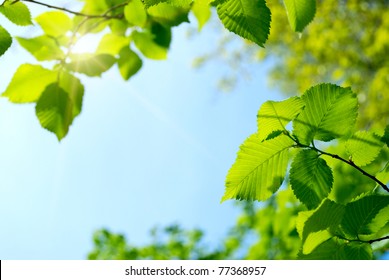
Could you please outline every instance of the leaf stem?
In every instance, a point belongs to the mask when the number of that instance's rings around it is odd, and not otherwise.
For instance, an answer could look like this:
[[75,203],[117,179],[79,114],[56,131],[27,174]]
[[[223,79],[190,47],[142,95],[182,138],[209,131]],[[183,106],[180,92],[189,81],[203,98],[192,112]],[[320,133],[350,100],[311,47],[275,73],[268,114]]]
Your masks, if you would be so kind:
[[349,160],[345,159],[338,155],[326,152],[321,150],[317,148],[312,144],[312,146],[308,145],[302,144],[298,141],[298,139],[292,136],[291,136],[288,131],[286,134],[296,143],[296,147],[304,148],[308,148],[313,150],[323,155],[329,156],[336,159],[341,161],[351,166],[356,169],[365,176],[369,177],[371,179],[381,186],[385,191],[389,192],[389,188],[382,182],[379,180],[374,176],[368,173],[361,168],[356,165],[351,159]]

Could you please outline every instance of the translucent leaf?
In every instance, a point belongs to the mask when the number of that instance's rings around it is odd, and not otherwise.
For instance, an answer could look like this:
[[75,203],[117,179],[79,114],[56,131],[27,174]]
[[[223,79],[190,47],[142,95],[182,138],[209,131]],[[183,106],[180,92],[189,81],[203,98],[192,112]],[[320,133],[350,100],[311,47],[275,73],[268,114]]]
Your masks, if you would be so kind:
[[2,56],[8,49],[11,45],[12,43],[12,39],[10,35],[7,30],[0,26],[0,56]]
[[257,115],[258,135],[260,139],[267,139],[268,135],[275,131],[282,131],[286,130],[286,125],[296,117],[301,111],[304,106],[304,104],[299,97],[293,97],[280,102],[272,101],[268,101],[262,104]]
[[38,61],[55,60],[64,59],[64,54],[56,42],[53,38],[46,35],[43,35],[38,37],[32,38],[24,38],[18,37],[16,38],[20,45],[33,55]]
[[303,238],[303,233],[305,224],[309,217],[311,217],[314,212],[314,210],[310,210],[312,211],[300,211],[296,220],[296,229],[301,239]]
[[132,0],[132,1],[128,3],[124,10],[124,14],[127,21],[131,24],[136,25],[134,26],[144,27],[147,21],[147,14],[145,8],[145,7],[141,1],[142,0]]
[[358,104],[356,96],[349,88],[344,88],[331,84],[319,84],[306,91],[301,97],[305,104],[303,111],[299,115],[293,122],[294,133],[298,138],[301,143],[308,145],[315,139],[325,141],[329,141],[350,134],[354,128],[358,109]]
[[339,204],[328,199],[323,201],[323,202],[306,221],[304,226],[302,240],[305,241],[310,234],[316,232],[328,229],[328,228],[338,226],[342,219],[345,210],[343,205]]
[[372,259],[372,249],[370,244],[363,243],[357,242],[349,242],[336,238],[332,238],[323,243],[317,247],[315,249],[312,253],[305,255],[300,251],[298,258],[305,260],[367,260]]
[[12,22],[17,25],[26,26],[26,25],[30,25],[32,24],[30,11],[29,10],[27,6],[23,3],[19,1],[20,2],[12,3],[11,1],[7,1],[0,6],[0,13],[1,13],[5,16]]
[[109,54],[113,56],[117,56],[122,48],[129,45],[130,41],[128,37],[120,36],[115,34],[109,33],[108,33],[104,35],[99,43],[99,44],[95,53],[98,54]]
[[377,157],[381,150],[384,144],[381,140],[379,136],[378,136],[373,133],[365,131],[357,131],[346,143],[346,149],[352,161],[358,166],[362,166],[366,165],[370,163]]
[[270,30],[271,14],[269,9],[266,5],[265,0],[225,0],[221,1],[217,1],[217,12],[220,19],[226,28],[230,31],[263,47],[263,45],[267,40]]
[[346,205],[345,212],[341,225],[344,232],[352,237],[357,239],[361,235],[370,235],[378,231],[389,222],[389,196],[376,195],[372,195],[363,197],[355,201],[351,202]]
[[389,125],[387,125],[385,129],[385,131],[381,141],[384,142],[389,148]]
[[157,5],[161,3],[166,3],[179,7],[189,7],[189,5],[194,1],[192,0],[142,0],[142,1],[147,9],[148,8]]
[[389,162],[387,162],[387,163],[383,169],[379,172],[377,173],[376,178],[385,184],[389,183]]
[[284,0],[285,6],[287,11],[289,22],[293,30],[297,32],[302,32],[305,27],[312,21],[315,15],[316,11],[316,0]]
[[322,230],[309,234],[308,236],[304,242],[302,246],[302,253],[304,254],[308,254],[310,253],[321,244],[329,239],[333,237],[333,235],[327,230]]
[[190,7],[186,8],[174,6],[166,3],[162,3],[158,5],[150,7],[147,11],[149,15],[153,17],[153,20],[168,27],[177,26],[182,23],[185,22],[189,22],[188,16],[189,8]]
[[81,113],[82,108],[84,92],[84,86],[83,86],[78,78],[65,71],[62,71],[60,76],[59,83],[59,87],[60,87],[65,91],[72,102],[73,108],[73,118],[74,118]]
[[209,20],[211,16],[211,13],[210,0],[195,0],[191,9],[198,22],[198,30],[200,31],[203,27]]
[[23,64],[16,71],[11,81],[2,96],[8,97],[11,102],[18,103],[27,103],[36,102],[40,97],[42,93],[47,86],[52,83],[57,79],[58,72],[46,69],[39,65]]
[[110,69],[117,60],[111,55],[105,54],[89,55],[83,54],[72,57],[72,62],[65,66],[70,70],[76,72],[82,73],[88,76],[101,76],[101,74]]
[[36,114],[42,126],[46,129],[56,134],[59,141],[68,133],[69,127],[72,122],[73,118],[73,108],[72,102],[69,97],[67,93],[56,83],[49,85],[44,91],[41,96],[36,105]]
[[142,53],[145,57],[152,59],[158,60],[162,60],[167,58],[167,53],[168,49],[159,45],[158,44],[154,42],[153,37],[151,33],[147,33],[134,31],[132,34],[133,39],[136,46]]
[[222,200],[223,201],[230,199],[247,200],[254,200],[263,201],[270,197],[281,185],[284,179],[289,158],[288,153],[288,149],[294,145],[294,142],[288,137],[284,135],[263,142],[259,139],[257,134],[252,134],[241,146],[236,160],[227,175],[226,182],[226,190]]
[[296,197],[310,209],[316,208],[321,203],[323,199],[327,197],[332,188],[333,180],[332,172],[325,160],[319,157],[318,153],[312,150],[301,150],[294,159],[290,171],[290,178],[291,186]]
[[120,54],[118,62],[119,70],[124,80],[127,80],[139,71],[142,66],[142,61],[136,53],[134,52],[129,48],[123,48],[120,52]]
[[50,36],[57,37],[64,35],[67,31],[71,30],[72,26],[72,21],[65,13],[58,11],[50,11],[39,15],[35,20],[36,20],[46,34]]

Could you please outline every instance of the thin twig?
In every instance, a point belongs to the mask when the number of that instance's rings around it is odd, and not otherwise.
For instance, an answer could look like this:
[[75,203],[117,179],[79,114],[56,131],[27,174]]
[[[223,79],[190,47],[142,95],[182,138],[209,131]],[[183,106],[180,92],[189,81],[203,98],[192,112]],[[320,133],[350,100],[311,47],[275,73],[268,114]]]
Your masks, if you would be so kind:
[[[33,0],[21,0],[24,2],[28,2],[43,6],[50,8],[59,10],[73,14],[78,16],[82,16],[88,18],[98,18],[115,19],[119,19],[123,17],[123,15],[118,15],[112,16],[108,15],[108,13],[115,9],[125,5],[124,3],[123,3],[116,5],[103,14],[89,14],[78,12],[61,7],[56,6],[49,4]],[[126,4],[129,2],[125,2]]]
[[374,239],[367,242],[371,244],[372,244],[372,243],[384,240],[389,240],[389,236],[384,236],[386,237],[380,237],[382,238]]
[[329,153],[316,148],[313,143],[312,146],[308,145],[302,144],[294,137],[290,135],[288,131],[286,131],[285,134],[296,143],[296,147],[304,148],[308,148],[313,150],[323,155],[329,156],[333,158],[337,159],[351,166],[356,169],[363,174],[363,175],[368,177],[374,181],[382,187],[385,191],[389,192],[389,188],[382,182],[379,180],[374,176],[368,173],[356,165],[355,164],[352,160],[347,160],[338,155]]

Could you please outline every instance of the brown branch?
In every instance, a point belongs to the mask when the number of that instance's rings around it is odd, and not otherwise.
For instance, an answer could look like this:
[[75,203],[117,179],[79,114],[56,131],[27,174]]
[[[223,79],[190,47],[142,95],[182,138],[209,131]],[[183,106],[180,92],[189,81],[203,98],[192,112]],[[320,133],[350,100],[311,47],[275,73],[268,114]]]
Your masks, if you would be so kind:
[[125,2],[114,6],[109,9],[108,11],[103,14],[88,14],[71,10],[61,7],[56,6],[38,1],[34,0],[20,0],[24,2],[28,2],[43,6],[54,9],[63,11],[69,13],[79,16],[82,16],[88,18],[96,18],[115,19],[119,19],[123,17],[123,15],[116,15],[112,16],[108,15],[111,11],[117,8],[124,6],[129,3],[128,2],[128,1]]

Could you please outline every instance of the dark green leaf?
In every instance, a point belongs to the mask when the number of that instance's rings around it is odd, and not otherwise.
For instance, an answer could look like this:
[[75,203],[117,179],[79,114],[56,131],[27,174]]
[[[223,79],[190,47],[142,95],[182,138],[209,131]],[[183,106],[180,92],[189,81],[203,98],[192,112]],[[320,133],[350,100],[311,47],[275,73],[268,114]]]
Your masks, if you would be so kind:
[[290,172],[290,178],[291,186],[296,197],[310,209],[316,208],[320,204],[323,199],[327,197],[331,190],[333,182],[333,178],[332,171],[326,163],[325,160],[319,157],[318,153],[312,150],[301,150],[293,161]]
[[363,197],[355,201],[351,202],[346,205],[345,212],[341,225],[344,232],[353,238],[357,239],[362,235],[369,235],[373,234],[378,231],[389,222],[389,196],[376,195],[372,195]]
[[8,49],[11,45],[12,43],[12,39],[10,35],[7,30],[0,26],[0,56],[2,56]]
[[67,93],[63,89],[59,87],[57,83],[55,83],[50,85],[45,89],[37,103],[36,108],[36,114],[42,126],[48,130],[56,134],[59,141],[68,133],[69,127],[72,122],[73,118],[73,107],[72,102]]
[[223,0],[221,1],[217,1],[217,12],[221,21],[228,30],[263,47],[268,37],[270,29],[271,15],[270,11],[266,4],[265,0]]

